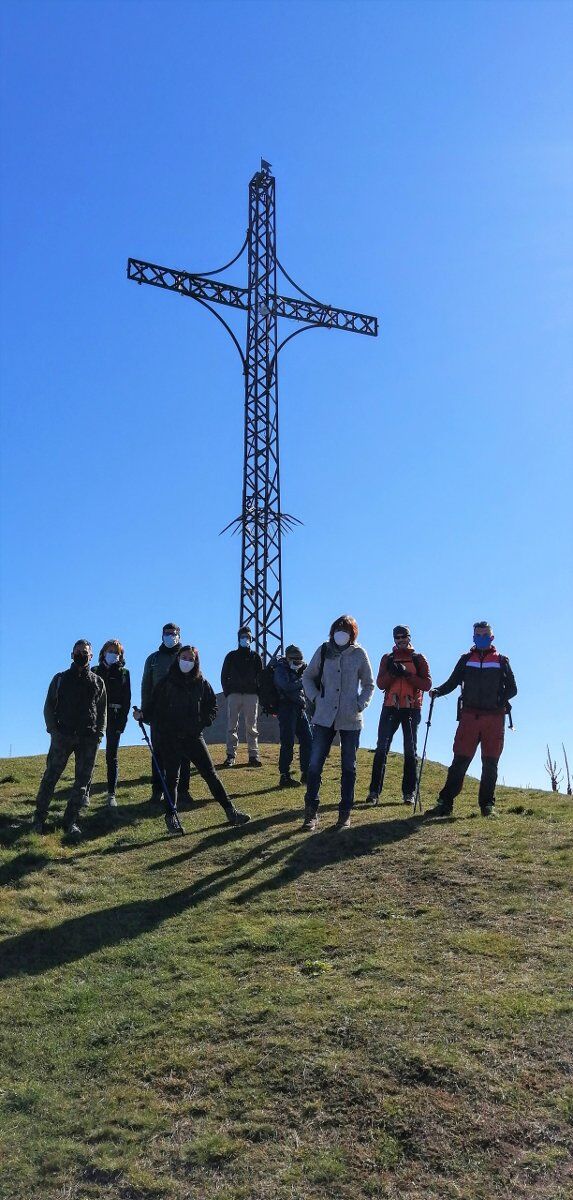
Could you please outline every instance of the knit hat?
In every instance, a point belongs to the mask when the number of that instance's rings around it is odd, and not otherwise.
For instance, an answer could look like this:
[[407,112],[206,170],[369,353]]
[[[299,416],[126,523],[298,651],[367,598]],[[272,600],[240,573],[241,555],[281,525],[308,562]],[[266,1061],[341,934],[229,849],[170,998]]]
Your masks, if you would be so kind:
[[303,663],[303,654],[301,650],[298,646],[292,644],[287,646],[285,650],[285,657],[299,663]]
[[393,628],[393,635],[395,639],[398,636],[406,636],[410,639],[411,632],[408,626],[402,625],[398,625]]

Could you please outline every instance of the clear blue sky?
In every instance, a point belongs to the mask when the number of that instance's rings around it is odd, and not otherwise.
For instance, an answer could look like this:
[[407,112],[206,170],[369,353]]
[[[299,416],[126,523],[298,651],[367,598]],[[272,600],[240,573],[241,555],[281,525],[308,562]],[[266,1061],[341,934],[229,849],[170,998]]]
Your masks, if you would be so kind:
[[[245,237],[248,181],[265,156],[277,177],[278,255],[303,288],[333,304],[379,315],[379,339],[316,330],[287,346],[281,364],[282,507],[305,522],[284,544],[285,635],[312,654],[336,614],[351,611],[375,667],[390,642],[393,623],[408,622],[439,683],[470,643],[475,618],[492,621],[498,646],[512,661],[520,690],[500,772],[507,783],[544,785],[545,742],[556,752],[571,739],[572,161],[572,4],[551,2],[265,3],[17,2],[2,5],[2,285],[3,297],[2,754],[43,753],[48,747],[41,711],[49,680],[67,661],[75,638],[122,639],[137,692],[144,656],[159,644],[162,623],[173,619],[200,649],[206,675],[217,685],[222,657],[235,643],[239,598],[240,540],[217,534],[240,510],[243,426],[242,378],[235,349],[217,322],[192,301],[126,282],[128,255],[198,272],[229,260]],[[449,762],[455,722],[455,696],[438,702],[429,747],[431,757]],[[362,745],[373,745],[380,704],[379,692],[369,713]],[[243,283],[241,264],[228,277]]]

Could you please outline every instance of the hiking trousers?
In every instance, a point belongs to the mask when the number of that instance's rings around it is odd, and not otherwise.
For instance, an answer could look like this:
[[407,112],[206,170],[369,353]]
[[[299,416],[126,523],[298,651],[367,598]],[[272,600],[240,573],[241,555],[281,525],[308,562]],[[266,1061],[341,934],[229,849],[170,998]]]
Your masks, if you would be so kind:
[[251,758],[258,757],[258,730],[257,726],[258,714],[258,695],[253,693],[230,693],[227,699],[227,730],[226,747],[228,757],[235,759],[237,750],[239,717],[242,711],[244,716],[248,753]]
[[[163,792],[163,785],[160,777],[159,770],[164,774],[165,768],[162,758],[161,749],[157,733],[151,725],[150,730],[150,736],[156,760],[158,759],[159,771],[153,756],[151,761],[152,777],[152,793],[160,799]],[[179,787],[180,792],[184,794],[190,792],[190,769],[191,765],[188,757],[183,757],[180,764]]]
[[280,700],[278,707],[278,716],[280,735],[279,770],[281,775],[288,775],[293,760],[294,752],[295,738],[298,737],[299,743],[300,768],[302,774],[307,774],[309,763],[313,737],[311,727],[305,709],[298,704]]
[[75,735],[54,731],[51,736],[51,743],[47,758],[45,770],[36,799],[36,818],[41,820],[45,818],[57,784],[73,752],[75,761],[75,770],[74,781],[63,817],[64,824],[66,828],[77,820],[82,802],[88,790],[94,766],[99,741],[95,734]]
[[[206,744],[202,735],[192,738],[186,738],[184,742],[164,740],[160,745],[166,784],[173,804],[177,807],[177,798],[180,787],[181,770],[182,764],[191,762],[207,785],[211,794],[221,805],[226,812],[230,811],[232,804],[224,786],[216,772]],[[166,813],[170,811],[166,797],[165,806]]]
[[421,718],[421,713],[419,709],[383,706],[379,722],[377,742],[373,763],[369,794],[379,796],[383,786],[387,759],[393,737],[401,725],[403,733],[404,761],[402,783],[402,793],[404,798],[412,796],[416,788],[417,754],[417,733]]
[[498,772],[498,762],[503,749],[504,739],[504,714],[499,712],[486,712],[468,709],[462,711],[453,746],[454,756],[445,784],[438,798],[451,808],[455,798],[461,791],[466,773],[478,747],[481,746],[482,768],[478,798],[479,805],[482,812],[495,804],[495,788]]

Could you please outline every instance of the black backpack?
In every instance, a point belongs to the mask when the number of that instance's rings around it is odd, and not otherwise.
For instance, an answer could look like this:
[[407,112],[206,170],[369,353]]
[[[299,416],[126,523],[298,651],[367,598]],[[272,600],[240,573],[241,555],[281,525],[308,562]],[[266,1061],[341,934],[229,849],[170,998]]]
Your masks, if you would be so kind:
[[277,663],[276,656],[273,656],[263,669],[259,691],[259,702],[262,712],[268,716],[276,716],[278,712],[279,696],[277,689],[274,682],[274,674]]

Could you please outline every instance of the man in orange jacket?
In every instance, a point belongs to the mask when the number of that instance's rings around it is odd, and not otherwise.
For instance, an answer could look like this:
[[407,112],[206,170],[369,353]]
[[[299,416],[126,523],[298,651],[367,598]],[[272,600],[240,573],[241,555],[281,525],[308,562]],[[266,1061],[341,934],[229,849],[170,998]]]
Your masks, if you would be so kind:
[[404,745],[404,763],[402,783],[403,803],[413,804],[416,786],[417,748],[417,732],[421,717],[423,694],[431,688],[431,680],[428,663],[424,656],[415,652],[411,643],[410,628],[401,624],[393,629],[394,645],[392,651],[382,657],[377,678],[377,686],[384,691],[384,700],[378,728],[378,736],[367,803],[377,804],[383,784],[387,759],[394,734],[402,725]]

